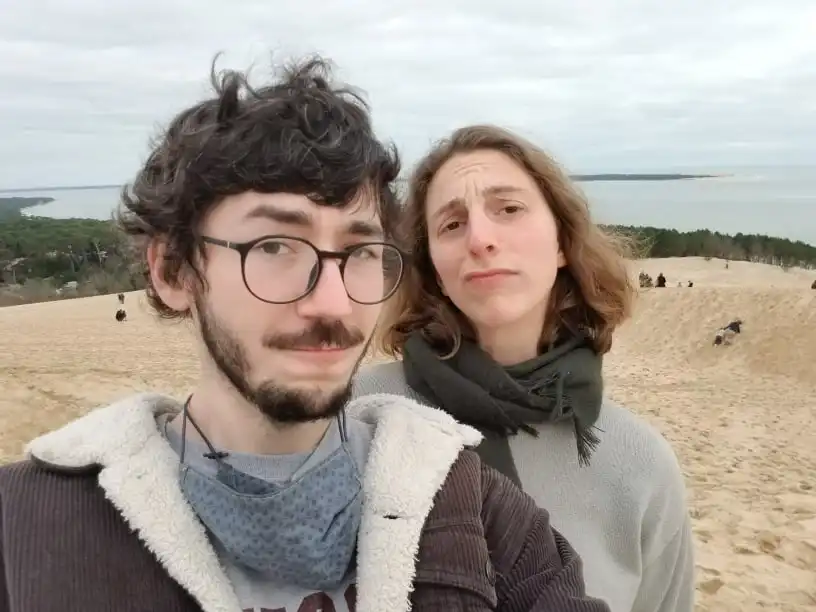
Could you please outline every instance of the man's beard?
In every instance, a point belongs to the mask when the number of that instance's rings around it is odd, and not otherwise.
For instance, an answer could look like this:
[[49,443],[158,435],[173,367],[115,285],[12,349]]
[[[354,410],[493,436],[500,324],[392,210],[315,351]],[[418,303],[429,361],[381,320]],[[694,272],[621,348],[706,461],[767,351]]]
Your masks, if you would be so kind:
[[[197,300],[196,308],[202,337],[211,357],[218,368],[240,394],[250,403],[254,405],[269,419],[279,424],[293,424],[314,421],[335,416],[343,410],[351,398],[351,375],[344,386],[323,397],[316,393],[288,388],[273,380],[264,381],[255,387],[249,382],[250,367],[243,347],[217,319],[202,300]],[[263,345],[268,348],[285,350],[300,347],[313,347],[324,345],[346,348],[354,347],[366,341],[361,330],[347,328],[340,322],[318,321],[307,330],[299,334],[268,336],[263,338]],[[359,366],[366,351],[364,350],[352,372],[352,376]]]

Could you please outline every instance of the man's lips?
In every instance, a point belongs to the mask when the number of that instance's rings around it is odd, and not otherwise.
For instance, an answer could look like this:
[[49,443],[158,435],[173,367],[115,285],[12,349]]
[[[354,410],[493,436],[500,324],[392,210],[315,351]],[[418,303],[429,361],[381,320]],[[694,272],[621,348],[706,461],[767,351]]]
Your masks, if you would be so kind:
[[336,355],[341,354],[351,349],[352,347],[324,346],[326,347],[296,347],[288,350],[300,353],[317,356],[322,355]]
[[301,347],[289,349],[291,355],[296,359],[300,361],[326,364],[333,363],[338,363],[347,359],[349,352],[353,347],[346,347],[328,346],[326,347]]

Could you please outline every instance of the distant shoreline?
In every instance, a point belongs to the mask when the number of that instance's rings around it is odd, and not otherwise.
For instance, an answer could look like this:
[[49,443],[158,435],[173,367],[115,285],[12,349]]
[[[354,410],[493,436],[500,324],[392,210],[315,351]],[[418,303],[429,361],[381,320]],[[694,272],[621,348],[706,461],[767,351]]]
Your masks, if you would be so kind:
[[54,202],[56,198],[48,197],[22,197],[18,196],[8,197],[4,197],[0,196],[0,218],[9,215],[19,215],[23,209],[34,207]]
[[605,173],[601,174],[583,174],[571,175],[571,178],[577,182],[616,181],[628,181],[632,182],[649,181],[660,181],[689,180],[715,178],[720,178],[727,175],[689,174],[666,173],[656,174],[626,174]]
[[[64,191],[89,190],[121,189],[123,185],[80,185],[78,186],[57,186],[35,187],[16,189],[8,188],[0,189],[0,194],[9,193],[24,193]],[[0,200],[6,199],[1,196],[0,195]]]
[[[28,197],[18,195],[3,197],[2,194],[42,193],[72,191],[121,189],[122,185],[100,185],[56,186],[34,188],[10,189],[0,189],[0,215],[20,213],[24,209],[54,202],[56,199],[48,196]],[[666,173],[602,173],[598,174],[581,174],[571,175],[572,180],[579,182],[641,182],[689,180],[717,178],[723,175]]]
[[[626,181],[634,182],[643,181],[665,181],[719,178],[726,176],[721,174],[693,174],[671,173],[596,173],[594,174],[576,174],[569,176],[577,182]],[[16,189],[8,188],[0,189],[0,194],[9,193],[33,193],[63,191],[122,189],[122,185],[109,184],[107,185],[48,186]],[[6,199],[0,196],[0,200]]]

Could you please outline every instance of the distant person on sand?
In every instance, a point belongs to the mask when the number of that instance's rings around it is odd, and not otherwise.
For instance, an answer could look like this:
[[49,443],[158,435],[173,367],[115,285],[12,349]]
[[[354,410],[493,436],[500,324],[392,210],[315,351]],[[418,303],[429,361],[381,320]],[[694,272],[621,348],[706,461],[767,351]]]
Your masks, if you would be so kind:
[[616,328],[628,317],[635,289],[629,279],[623,250],[591,220],[586,201],[554,160],[538,147],[515,134],[489,125],[459,128],[420,161],[409,181],[406,238],[415,245],[411,267],[383,325],[382,350],[402,361],[364,367],[355,380],[355,395],[397,393],[438,407],[486,435],[477,452],[552,512],[554,524],[575,546],[585,563],[588,593],[606,600],[616,612],[692,612],[694,596],[693,541],[683,476],[673,451],[660,434],[635,414],[603,397],[602,358],[610,349]]
[[123,293],[119,293],[117,297],[120,304],[124,304],[125,298],[125,297]]
[[400,167],[396,152],[376,139],[367,108],[352,91],[332,82],[329,65],[315,58],[282,71],[277,81],[250,89],[242,73],[214,75],[215,95],[179,112],[124,195],[120,223],[147,263],[147,300],[162,317],[192,320],[200,362],[200,376],[186,400],[153,393],[129,396],[31,442],[25,461],[0,468],[0,611],[11,612],[66,610],[89,612],[286,610],[391,611],[608,612],[608,606],[585,595],[581,560],[533,500],[467,448],[477,445],[482,435],[441,412],[403,397],[382,395],[349,402],[351,376],[365,355],[384,303],[398,287],[407,261],[392,239],[401,209],[395,190]]
[[812,289],[816,290],[816,280],[814,280],[811,286],[811,290]]
[[640,272],[639,277],[639,286],[642,288],[648,288],[653,287],[653,280],[650,275],[644,272]]
[[741,328],[744,322],[740,319],[735,319],[728,324],[717,331],[713,344],[716,346],[723,345],[731,345],[736,335],[741,333]]
[[694,284],[690,279],[688,282],[688,287],[691,288],[695,285]]
[[666,279],[662,272],[657,276],[656,283],[656,287],[659,288],[665,288],[667,280]]
[[127,319],[127,314],[125,310],[123,309],[118,309],[115,314],[115,318],[117,322],[123,322]]

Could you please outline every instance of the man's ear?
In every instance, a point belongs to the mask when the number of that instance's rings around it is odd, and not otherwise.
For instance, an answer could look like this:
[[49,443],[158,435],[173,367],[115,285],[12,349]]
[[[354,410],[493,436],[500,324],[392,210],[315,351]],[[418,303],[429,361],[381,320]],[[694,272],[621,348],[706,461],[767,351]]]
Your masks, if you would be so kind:
[[151,241],[147,249],[147,262],[153,287],[161,300],[171,309],[180,312],[185,312],[191,309],[193,301],[191,293],[180,276],[173,282],[169,282],[166,278],[167,256],[166,242],[156,238]]

